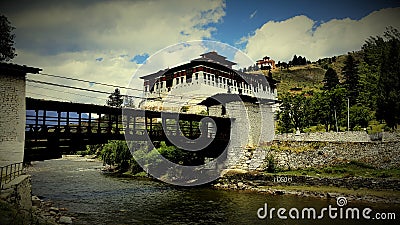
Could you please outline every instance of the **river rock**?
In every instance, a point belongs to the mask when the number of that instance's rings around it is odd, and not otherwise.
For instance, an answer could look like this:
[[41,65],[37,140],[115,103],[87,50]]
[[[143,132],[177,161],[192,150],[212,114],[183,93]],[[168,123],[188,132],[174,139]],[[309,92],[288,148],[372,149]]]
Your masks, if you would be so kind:
[[57,213],[59,212],[59,208],[54,207],[50,207],[49,210]]
[[32,196],[32,206],[40,207],[42,202],[41,201],[37,196]]
[[221,174],[222,177],[228,175],[243,174],[247,173],[248,171],[241,169],[226,169],[222,171]]
[[65,216],[61,216],[59,220],[59,223],[64,224],[72,224],[72,218],[70,217]]
[[337,193],[328,192],[327,195],[328,198],[335,198],[339,196],[339,194]]

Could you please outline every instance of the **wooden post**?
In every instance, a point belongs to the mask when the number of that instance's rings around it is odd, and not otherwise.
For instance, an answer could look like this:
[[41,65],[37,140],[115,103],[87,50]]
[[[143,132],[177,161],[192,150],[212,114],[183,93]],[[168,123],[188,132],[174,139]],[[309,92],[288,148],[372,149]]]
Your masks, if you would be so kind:
[[66,130],[64,131],[69,132],[70,131],[69,126],[69,111],[67,111],[66,114],[67,118],[66,116]]
[[92,128],[91,125],[91,112],[89,112],[89,116],[88,127],[87,131],[88,129],[88,133],[91,133]]
[[81,118],[81,112],[78,112],[78,127],[77,132],[80,133],[81,133],[82,129]]
[[47,132],[46,121],[46,110],[43,110],[42,121],[42,132]]
[[98,113],[98,122],[97,133],[100,134],[101,134],[101,113]]
[[153,126],[152,123],[152,119],[150,116],[149,120],[150,118],[150,135],[152,135],[152,130]]
[[190,122],[189,129],[189,137],[192,138],[193,136],[193,123],[192,125],[193,120],[192,119],[188,122]]
[[58,115],[57,122],[57,132],[60,132],[61,130],[61,112],[59,111],[57,111],[57,117]]
[[108,129],[107,133],[109,133],[110,135],[112,128],[112,123],[111,114],[108,114]]
[[39,110],[37,109],[35,109],[35,131],[38,131],[38,124],[39,114]]

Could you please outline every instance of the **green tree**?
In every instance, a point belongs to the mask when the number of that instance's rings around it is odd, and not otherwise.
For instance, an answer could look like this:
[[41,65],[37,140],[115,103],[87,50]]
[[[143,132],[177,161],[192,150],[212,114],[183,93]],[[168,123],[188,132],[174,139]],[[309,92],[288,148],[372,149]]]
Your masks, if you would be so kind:
[[378,90],[379,75],[378,71],[375,70],[364,61],[361,61],[358,68],[359,74],[359,92],[357,100],[358,103],[370,109],[370,111],[375,111],[377,107],[378,95],[379,91]]
[[334,88],[339,84],[339,80],[338,76],[336,72],[333,68],[328,68],[324,76],[324,81],[323,79],[324,84],[323,88],[325,89],[323,90],[332,90]]
[[318,92],[314,94],[312,99],[311,102],[311,110],[312,120],[314,123],[314,125],[321,124],[325,126],[325,130],[329,132],[329,126],[332,122],[330,107],[329,102],[330,101],[329,96],[327,91],[322,91],[324,92]]
[[380,70],[380,75],[378,84],[379,96],[379,100],[377,106],[377,119],[384,119],[386,123],[389,127],[394,128],[398,124],[400,124],[400,60],[400,36],[396,29],[396,31],[388,31],[384,34],[391,39],[387,43],[387,47],[388,49],[383,56],[382,63]]
[[130,165],[131,164],[133,159],[130,151],[125,140],[121,141],[122,140],[113,140],[115,141],[110,141],[106,144],[103,147],[101,153],[101,157],[104,163],[112,166],[116,165],[121,172],[124,172],[128,170]]
[[17,54],[15,54],[14,42],[15,34],[12,34],[12,32],[15,28],[11,26],[11,24],[8,19],[4,15],[0,15],[0,61],[8,61],[14,58]]
[[342,70],[345,79],[344,86],[346,88],[350,102],[351,106],[352,105],[356,104],[357,96],[358,98],[359,88],[359,79],[356,62],[355,63],[354,57],[350,54],[349,54],[346,59],[345,64]]
[[107,105],[115,107],[121,107],[123,102],[123,97],[120,93],[120,90],[117,88],[116,88],[113,93],[109,95],[109,98],[106,103],[107,103]]
[[400,98],[400,55],[400,33],[395,29],[391,27],[388,27],[383,37],[370,37],[362,47],[363,53],[363,62],[360,68],[360,87],[359,102],[371,108],[371,111],[376,111],[376,118],[379,120],[384,120],[389,127],[394,128],[400,123],[400,101],[397,100]]
[[298,94],[294,95],[288,94],[282,96],[281,100],[282,102],[280,106],[280,111],[278,115],[279,121],[278,120],[279,127],[278,131],[282,133],[287,133],[292,132],[298,128],[302,131],[310,125],[310,101],[306,96],[305,98],[305,93],[301,93],[303,94]]
[[346,106],[345,102],[346,96],[346,90],[339,87],[331,90],[326,90],[321,92],[315,93],[311,103],[311,110],[312,120],[316,123],[324,125],[327,132],[331,130],[337,130],[336,124],[340,125],[340,121],[345,117],[344,114],[346,110]]
[[368,122],[372,119],[371,117],[371,113],[368,107],[357,104],[358,105],[353,105],[350,109],[350,129],[353,130],[357,127],[364,128],[365,128],[368,126]]

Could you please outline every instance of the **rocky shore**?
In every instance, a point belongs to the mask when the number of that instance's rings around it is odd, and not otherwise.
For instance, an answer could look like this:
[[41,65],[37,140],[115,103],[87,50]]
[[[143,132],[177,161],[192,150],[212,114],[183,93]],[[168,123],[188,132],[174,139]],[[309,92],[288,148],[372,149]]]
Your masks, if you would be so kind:
[[72,222],[75,218],[63,215],[63,213],[69,210],[65,208],[61,208],[53,207],[53,202],[49,201],[44,201],[39,198],[36,196],[32,196],[32,210],[35,215],[36,215],[36,219],[39,223],[40,224],[72,224]]
[[336,178],[318,177],[291,175],[277,175],[254,172],[238,171],[227,171],[225,175],[213,183],[213,187],[220,189],[251,191],[255,191],[275,195],[280,195],[287,194],[305,197],[328,198],[336,198],[340,196],[346,197],[348,200],[396,204],[400,204],[400,180],[388,178],[368,178],[358,177]]

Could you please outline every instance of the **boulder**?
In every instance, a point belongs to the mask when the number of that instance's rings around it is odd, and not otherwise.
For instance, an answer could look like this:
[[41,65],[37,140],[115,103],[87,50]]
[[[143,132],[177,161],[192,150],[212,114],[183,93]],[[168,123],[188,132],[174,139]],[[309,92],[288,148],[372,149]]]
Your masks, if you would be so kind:
[[36,196],[32,196],[32,206],[40,207],[42,203],[40,199]]
[[59,223],[62,224],[72,224],[72,218],[70,217],[65,216],[61,216],[59,219]]

